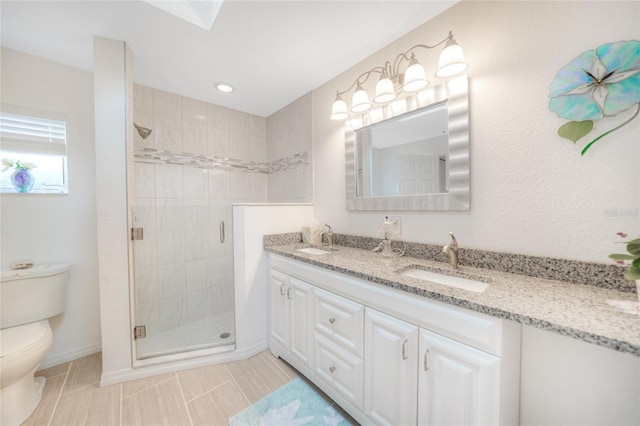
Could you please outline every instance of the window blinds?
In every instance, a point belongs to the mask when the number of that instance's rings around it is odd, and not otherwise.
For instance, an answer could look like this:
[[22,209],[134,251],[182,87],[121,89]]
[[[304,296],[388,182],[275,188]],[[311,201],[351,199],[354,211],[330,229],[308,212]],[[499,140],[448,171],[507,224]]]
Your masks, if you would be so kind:
[[4,104],[0,113],[0,149],[4,151],[39,154],[62,155],[66,155],[66,125],[65,121],[42,116],[42,113],[37,116],[14,112],[15,108],[9,108]]

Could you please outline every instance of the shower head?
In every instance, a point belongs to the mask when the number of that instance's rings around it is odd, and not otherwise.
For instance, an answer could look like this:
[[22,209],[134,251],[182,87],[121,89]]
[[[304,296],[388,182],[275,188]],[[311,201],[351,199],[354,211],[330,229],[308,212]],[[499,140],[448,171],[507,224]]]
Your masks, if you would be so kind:
[[137,130],[138,134],[144,139],[148,138],[152,132],[152,129],[147,128],[137,125],[134,121],[134,126]]

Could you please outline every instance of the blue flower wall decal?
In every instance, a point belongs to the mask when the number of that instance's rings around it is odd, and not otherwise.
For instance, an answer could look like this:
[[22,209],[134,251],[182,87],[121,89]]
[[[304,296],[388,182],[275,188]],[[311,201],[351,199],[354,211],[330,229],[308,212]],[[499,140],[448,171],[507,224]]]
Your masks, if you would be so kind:
[[560,128],[559,135],[575,142],[593,129],[593,122],[608,117],[615,116],[634,107],[635,111],[627,121],[599,136],[586,145],[582,151],[583,155],[596,141],[625,125],[636,117],[640,108],[640,41],[632,40],[605,44],[595,49],[584,52],[559,71],[551,84],[549,96],[549,108],[560,117],[573,120]]

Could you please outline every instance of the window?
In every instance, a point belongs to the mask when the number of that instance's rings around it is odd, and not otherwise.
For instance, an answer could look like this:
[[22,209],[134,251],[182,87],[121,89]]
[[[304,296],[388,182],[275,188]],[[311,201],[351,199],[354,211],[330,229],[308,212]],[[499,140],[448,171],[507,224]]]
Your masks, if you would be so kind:
[[33,187],[27,192],[36,193],[42,193],[61,194],[68,193],[66,147],[66,123],[61,115],[50,113],[30,110],[25,108],[3,104],[0,108],[0,157],[3,163],[0,178],[0,192],[5,193],[13,193],[18,192],[12,181],[11,175],[21,166],[26,166],[34,179]]

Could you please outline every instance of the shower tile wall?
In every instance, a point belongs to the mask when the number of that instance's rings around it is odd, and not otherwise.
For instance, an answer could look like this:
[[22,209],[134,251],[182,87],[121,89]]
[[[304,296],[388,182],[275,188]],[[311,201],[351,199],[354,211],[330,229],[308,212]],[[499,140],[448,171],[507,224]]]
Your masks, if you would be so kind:
[[[308,93],[267,118],[267,158],[272,166],[271,171],[268,176],[268,202],[308,203],[312,202],[312,128],[311,123],[312,101],[312,94]],[[275,167],[284,160],[285,164],[281,167]]]
[[[134,242],[136,325],[146,325],[148,334],[159,332],[200,320],[233,309],[233,278],[231,202],[267,202],[266,119],[136,84],[134,98],[134,120],[137,124],[154,130],[145,141],[135,131],[135,189],[134,224],[144,228],[144,240]],[[220,223],[223,219],[226,225],[226,241],[220,243]]]

